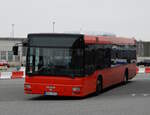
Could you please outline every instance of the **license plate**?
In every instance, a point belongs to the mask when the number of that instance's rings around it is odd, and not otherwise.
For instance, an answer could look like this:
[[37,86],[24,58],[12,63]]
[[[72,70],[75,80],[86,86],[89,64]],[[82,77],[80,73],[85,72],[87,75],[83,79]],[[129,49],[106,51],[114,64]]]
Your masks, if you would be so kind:
[[45,95],[56,96],[59,94],[56,92],[45,92]]

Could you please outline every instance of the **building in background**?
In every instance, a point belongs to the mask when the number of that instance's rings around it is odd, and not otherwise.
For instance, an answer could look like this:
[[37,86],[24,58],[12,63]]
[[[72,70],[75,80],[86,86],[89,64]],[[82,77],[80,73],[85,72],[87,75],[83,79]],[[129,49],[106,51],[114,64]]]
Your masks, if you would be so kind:
[[25,63],[25,55],[24,51],[25,52],[24,50],[23,52],[24,48],[20,47],[19,48],[18,56],[14,56],[12,51],[12,47],[17,43],[21,43],[27,38],[7,38],[1,37],[0,40],[0,60],[3,60],[8,61],[9,65],[11,66],[15,66],[20,65]]
[[137,44],[137,61],[139,62],[143,61],[141,62],[145,62],[150,63],[150,41],[138,41]]
[[140,57],[150,57],[150,42],[146,41],[138,41],[137,44],[137,56]]

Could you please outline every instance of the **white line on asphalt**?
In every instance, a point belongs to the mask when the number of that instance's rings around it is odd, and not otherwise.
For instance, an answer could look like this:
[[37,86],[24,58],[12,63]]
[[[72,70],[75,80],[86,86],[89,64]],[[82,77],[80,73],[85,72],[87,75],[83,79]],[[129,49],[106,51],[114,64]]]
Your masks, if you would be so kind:
[[137,95],[135,94],[131,94],[133,97]]
[[150,94],[142,94],[144,97],[149,96]]
[[145,97],[150,96],[150,94],[143,93],[139,94],[137,94],[134,93],[130,95],[134,97],[137,96],[144,96]]

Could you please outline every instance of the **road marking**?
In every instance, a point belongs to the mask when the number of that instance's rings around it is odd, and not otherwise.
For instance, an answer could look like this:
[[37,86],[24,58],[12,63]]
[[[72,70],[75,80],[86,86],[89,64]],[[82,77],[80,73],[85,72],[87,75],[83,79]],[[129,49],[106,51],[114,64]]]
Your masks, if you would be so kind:
[[149,96],[150,94],[142,94],[144,97]]
[[137,95],[135,94],[131,94],[133,97]]
[[150,94],[143,93],[139,94],[136,94],[135,93],[131,94],[132,97],[139,96],[144,96],[145,97],[150,96]]

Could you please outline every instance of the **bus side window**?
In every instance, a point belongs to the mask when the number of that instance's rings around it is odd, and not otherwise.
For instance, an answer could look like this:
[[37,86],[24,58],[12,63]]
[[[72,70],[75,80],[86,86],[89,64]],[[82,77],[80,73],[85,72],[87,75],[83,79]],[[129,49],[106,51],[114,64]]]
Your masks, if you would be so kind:
[[111,66],[111,50],[108,48],[107,49],[106,47],[105,52],[104,58],[105,68],[107,68]]
[[111,52],[111,64],[112,66],[116,65],[116,60],[118,57],[118,50],[114,49],[112,49]]
[[95,57],[94,54],[95,56],[94,46],[90,45],[87,45],[85,49],[85,72],[86,74],[90,74],[93,73],[93,72],[95,68],[94,61]]
[[111,54],[110,49],[98,48],[95,53],[96,53],[95,56],[95,63],[96,69],[103,69],[109,67],[110,67],[111,63],[111,56],[110,52]]
[[101,48],[97,49],[96,48],[95,57],[95,63],[96,69],[103,69],[104,68],[103,63],[104,59],[103,61],[104,57],[104,53],[103,49],[99,49]]

